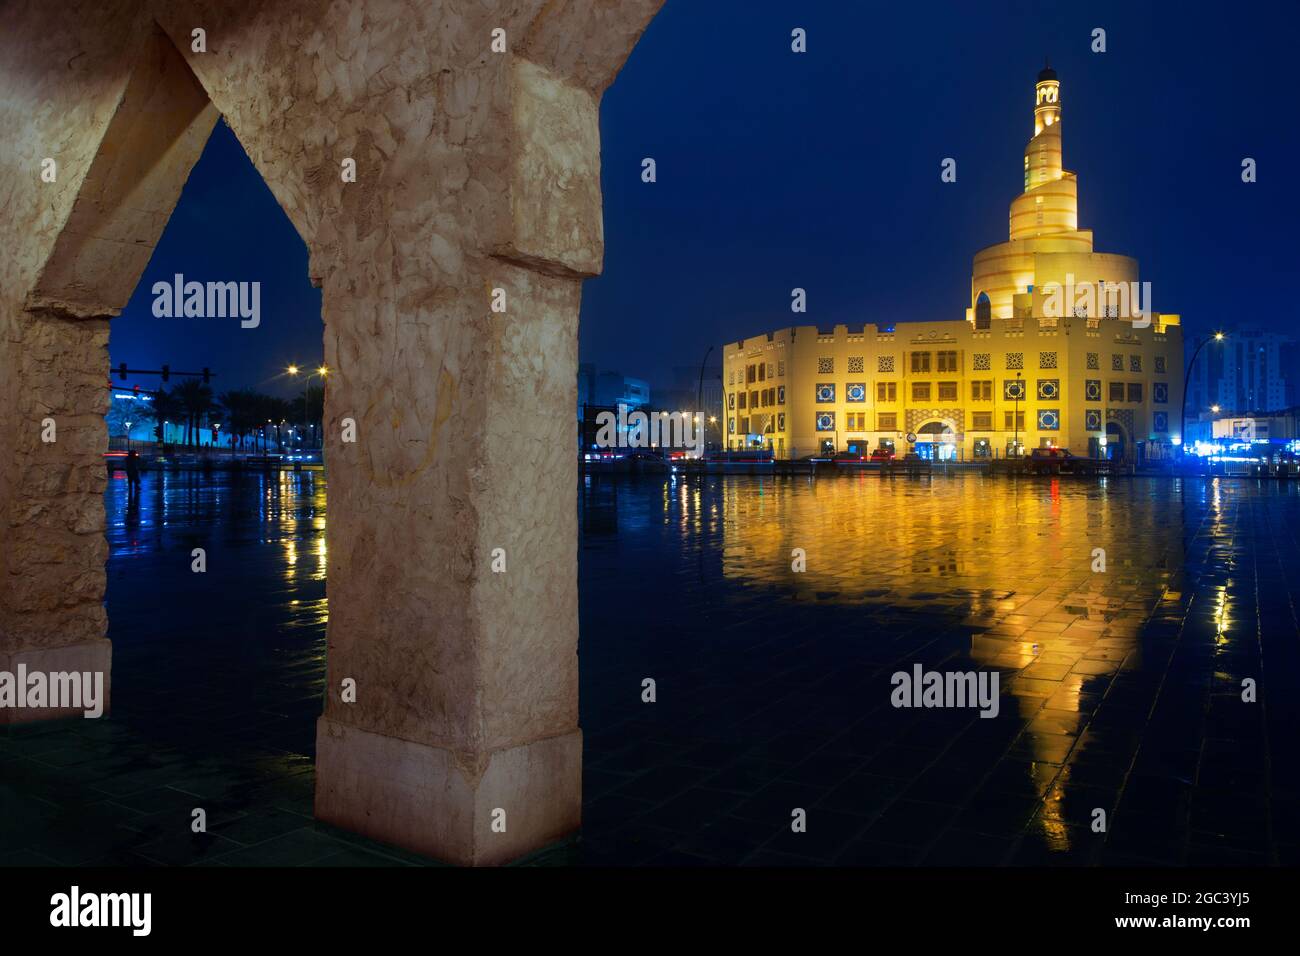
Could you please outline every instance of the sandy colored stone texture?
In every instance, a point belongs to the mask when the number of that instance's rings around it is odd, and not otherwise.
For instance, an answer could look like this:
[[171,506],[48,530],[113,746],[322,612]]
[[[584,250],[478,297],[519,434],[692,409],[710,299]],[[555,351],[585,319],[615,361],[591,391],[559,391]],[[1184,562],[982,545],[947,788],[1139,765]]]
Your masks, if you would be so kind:
[[[575,390],[580,279],[600,271],[603,253],[599,167],[598,101],[663,0],[446,0],[437,4],[412,0],[195,0],[44,2],[8,3],[0,43],[0,221],[11,247],[0,268],[0,654],[94,642],[104,636],[103,464],[109,323],[135,287],[218,113],[224,117],[309,248],[311,279],[322,288],[327,387],[329,688],[322,725],[338,729],[318,777],[334,820],[464,862],[496,862],[496,852],[478,851],[482,801],[497,793],[555,801],[549,811],[516,809],[509,853],[521,852],[577,823],[578,793]],[[368,829],[372,800],[391,790],[351,786],[335,773],[399,773],[373,756],[375,736],[426,750],[428,767],[454,767],[458,782],[422,789],[433,808],[411,825],[440,817],[438,800],[469,802],[455,833]],[[345,677],[357,681],[357,703],[342,703],[337,692]],[[58,182],[41,183],[40,160],[57,159]],[[40,421],[56,419],[58,442],[40,442]],[[489,572],[494,548],[506,551],[507,573]],[[506,30],[508,53],[491,52],[492,30]],[[506,314],[489,311],[494,289],[506,291]],[[194,28],[206,30],[207,53],[191,51]],[[356,423],[356,444],[339,440],[345,418]],[[357,182],[341,181],[345,158],[356,160]]]

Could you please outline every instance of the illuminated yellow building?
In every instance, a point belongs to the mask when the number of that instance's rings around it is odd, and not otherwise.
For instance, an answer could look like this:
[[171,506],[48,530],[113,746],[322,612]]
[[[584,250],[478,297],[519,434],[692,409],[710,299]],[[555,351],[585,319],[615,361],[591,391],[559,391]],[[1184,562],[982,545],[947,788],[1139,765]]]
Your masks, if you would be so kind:
[[1024,152],[1024,191],[1010,203],[1009,240],[980,250],[974,257],[969,305],[963,319],[878,325],[785,328],[723,346],[724,418],[728,448],[764,446],[783,458],[833,451],[886,447],[940,459],[992,457],[1048,445],[1095,457],[1167,457],[1178,442],[1183,391],[1182,340],[1179,316],[1152,312],[1148,283],[1139,284],[1136,259],[1094,251],[1092,230],[1078,228],[1076,174],[1063,168],[1060,83],[1049,67],[1040,73],[1035,88],[1034,134]]

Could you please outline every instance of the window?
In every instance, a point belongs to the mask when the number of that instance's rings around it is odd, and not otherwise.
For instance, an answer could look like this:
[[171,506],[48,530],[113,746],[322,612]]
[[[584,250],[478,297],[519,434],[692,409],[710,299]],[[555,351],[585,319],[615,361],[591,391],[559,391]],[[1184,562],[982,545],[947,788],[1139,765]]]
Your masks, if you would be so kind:
[[1130,372],[1139,373],[1142,371],[1142,358],[1140,354],[1130,354]]
[[834,373],[834,362],[832,357],[818,357],[818,374],[823,375],[829,375]]
[[1023,353],[1017,352],[1007,352],[1005,355],[1005,365],[1006,369],[1013,370],[1023,369]]
[[864,371],[864,358],[861,356],[850,356],[848,359],[848,372],[852,374],[862,374]]
[[913,402],[922,401],[929,401],[931,397],[931,387],[929,382],[917,382],[912,384],[912,392],[911,397]]
[[835,387],[833,383],[818,383],[815,388],[815,399],[817,403],[833,403],[835,400]]
[[880,413],[877,415],[878,425],[878,430],[883,431],[897,431],[897,413],[890,413]]
[[757,369],[754,364],[749,364],[746,369],[746,384],[751,384],[756,381]]
[[991,371],[991,353],[975,353],[973,357],[973,366],[975,371]]
[[972,418],[973,430],[978,431],[992,431],[992,412],[974,412]]
[[1108,396],[1110,402],[1124,402],[1124,383],[1120,382],[1108,382]]
[[1165,356],[1156,356],[1154,360],[1155,362],[1155,371],[1162,374],[1167,372],[1166,360]]
[[893,382],[877,382],[877,402],[892,402],[896,401],[897,387],[897,383]]
[[1111,359],[1111,371],[1123,371],[1124,367],[1123,362],[1123,356],[1120,354],[1112,354]]
[[957,401],[958,389],[958,382],[940,382],[938,385],[938,398],[940,401],[953,402]]
[[1053,351],[1040,351],[1039,356],[1039,369],[1056,369],[1058,366],[1057,352]]
[[757,371],[757,380],[761,382],[765,381],[765,376],[766,370],[765,363],[759,363]]
[[971,382],[971,399],[974,401],[990,401],[992,398],[992,390],[993,382],[990,380],[979,380]]
[[1099,370],[1100,366],[1099,361],[1099,353],[1087,353],[1086,364],[1087,369],[1092,370]]
[[748,392],[740,392],[738,395],[738,408],[742,410],[746,409],[747,396]]
[[1127,400],[1131,403],[1142,403],[1143,388],[1142,383],[1128,383],[1127,388]]
[[865,413],[851,413],[847,415],[847,428],[851,431],[862,431],[866,430],[866,417]]
[[893,373],[895,369],[894,355],[881,355],[877,357],[877,371],[881,373]]
[[759,391],[754,391],[750,393],[750,409],[759,408]]
[[914,373],[928,373],[931,369],[931,357],[929,352],[913,352],[911,355],[911,371]]
[[1023,411],[1015,412],[1008,411],[1004,413],[1004,429],[1010,431],[1015,429],[1024,430],[1024,417],[1025,413]]
[[991,302],[989,297],[985,292],[981,292],[977,298],[975,306],[975,330],[985,330],[991,328]]
[[937,370],[940,372],[954,372],[958,371],[957,362],[957,351],[939,351],[937,354]]

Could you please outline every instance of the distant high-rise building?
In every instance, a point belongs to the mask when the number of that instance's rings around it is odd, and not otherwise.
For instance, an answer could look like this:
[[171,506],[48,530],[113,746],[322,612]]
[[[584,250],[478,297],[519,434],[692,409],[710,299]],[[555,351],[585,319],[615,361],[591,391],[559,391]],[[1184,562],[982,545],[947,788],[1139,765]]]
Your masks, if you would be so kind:
[[[1224,413],[1243,413],[1280,410],[1300,403],[1297,358],[1300,351],[1294,338],[1283,334],[1255,329],[1229,329],[1222,343],[1209,343],[1202,351],[1188,383],[1189,417],[1217,404]],[[1189,340],[1189,351],[1195,344]]]

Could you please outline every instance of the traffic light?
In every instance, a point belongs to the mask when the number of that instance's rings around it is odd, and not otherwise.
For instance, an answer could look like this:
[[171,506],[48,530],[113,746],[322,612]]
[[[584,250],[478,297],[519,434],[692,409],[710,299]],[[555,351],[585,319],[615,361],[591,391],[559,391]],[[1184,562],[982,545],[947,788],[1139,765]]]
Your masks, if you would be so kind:
[[210,372],[208,367],[204,367],[202,371],[202,380],[204,384],[208,384],[210,381]]
[[161,368],[161,377],[163,382],[169,381],[170,373],[170,368],[168,364],[163,364]]
[[140,388],[139,384],[135,384],[132,388],[133,396],[138,397],[140,392]]
[[119,373],[119,378],[124,381],[127,377],[127,366],[125,362],[120,363],[118,371]]

